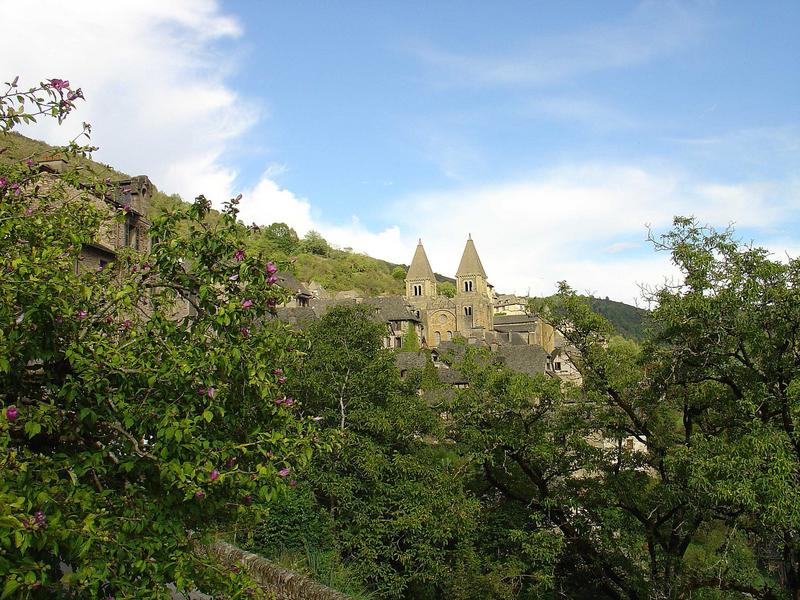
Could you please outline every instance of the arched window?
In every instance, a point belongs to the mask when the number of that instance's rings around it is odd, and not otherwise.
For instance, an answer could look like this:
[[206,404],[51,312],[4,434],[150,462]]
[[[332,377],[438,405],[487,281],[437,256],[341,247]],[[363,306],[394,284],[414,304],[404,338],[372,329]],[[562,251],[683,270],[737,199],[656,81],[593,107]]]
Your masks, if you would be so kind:
[[441,342],[441,336],[440,332],[436,331],[434,335],[436,344],[439,345]]
[[447,331],[446,337],[447,341],[452,341],[453,337],[452,331]]
[[416,296],[421,296],[422,294],[422,285],[413,285],[413,295]]
[[465,316],[472,316],[472,307],[470,306],[465,306],[464,308]]
[[464,281],[464,291],[467,292],[472,292],[473,290],[473,282],[470,280],[466,280],[468,281]]

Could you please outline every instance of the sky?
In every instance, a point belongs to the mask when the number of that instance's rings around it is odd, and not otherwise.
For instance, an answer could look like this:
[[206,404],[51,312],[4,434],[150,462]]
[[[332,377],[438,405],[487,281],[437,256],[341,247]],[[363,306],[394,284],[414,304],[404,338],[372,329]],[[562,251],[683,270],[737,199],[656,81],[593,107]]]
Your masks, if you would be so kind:
[[677,276],[666,254],[654,252],[646,237],[668,230],[674,215],[692,215],[720,229],[733,224],[740,239],[770,248],[777,258],[800,255],[800,1],[552,2],[385,1],[293,2],[190,0],[94,0],[18,2],[0,0],[4,23],[0,44],[0,82],[18,75],[23,86],[52,76],[67,79],[87,97],[73,118],[60,127],[44,122],[23,130],[29,136],[60,144],[80,130],[82,120],[92,123],[95,158],[130,174],[147,174],[160,189],[190,200],[202,192],[217,205],[242,192],[242,218],[249,223],[287,222],[302,235],[313,228],[340,247],[407,264],[420,237],[435,271],[453,276],[468,235],[472,235],[490,280],[501,293],[548,295],[562,279],[581,292],[642,305],[641,289]]

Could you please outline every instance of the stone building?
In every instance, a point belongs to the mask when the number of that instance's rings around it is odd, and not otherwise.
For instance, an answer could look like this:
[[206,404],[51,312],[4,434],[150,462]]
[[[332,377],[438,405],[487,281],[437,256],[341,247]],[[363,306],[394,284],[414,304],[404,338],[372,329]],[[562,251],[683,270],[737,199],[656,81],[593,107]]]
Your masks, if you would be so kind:
[[444,341],[450,341],[456,336],[485,340],[487,332],[493,331],[494,293],[471,236],[467,240],[456,275],[456,294],[454,298],[438,295],[437,282],[421,241],[418,244],[406,277],[406,299],[415,309],[422,323],[423,343],[430,347],[436,347]]
[[[112,182],[103,196],[98,195],[93,187],[80,185],[73,187],[66,184],[62,180],[45,176],[42,180],[45,185],[63,186],[67,201],[80,198],[91,202],[95,208],[107,212],[108,218],[104,219],[94,240],[82,247],[80,258],[75,265],[76,270],[90,271],[100,269],[116,259],[118,253],[125,248],[145,252],[150,250],[149,225],[147,215],[154,188],[147,176],[139,176]],[[42,173],[60,174],[66,169],[66,162],[61,156],[52,156],[41,159],[38,164]],[[126,216],[122,220],[113,218],[121,209]]]

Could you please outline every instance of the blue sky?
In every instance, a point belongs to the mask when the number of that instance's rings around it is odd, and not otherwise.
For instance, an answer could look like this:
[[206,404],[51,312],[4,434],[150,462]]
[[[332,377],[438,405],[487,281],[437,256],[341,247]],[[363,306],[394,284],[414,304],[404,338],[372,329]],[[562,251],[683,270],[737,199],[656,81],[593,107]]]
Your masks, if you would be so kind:
[[[23,57],[13,39],[2,42],[4,70],[36,78],[60,75],[81,83],[88,94],[81,116],[94,124],[99,158],[129,172],[148,173],[160,188],[190,197],[203,191],[218,202],[242,190],[244,218],[262,223],[285,220],[302,232],[316,228],[337,245],[406,263],[417,239],[422,236],[435,271],[452,273],[468,233],[472,233],[490,277],[502,292],[550,293],[558,279],[568,279],[577,289],[630,302],[638,297],[637,283],[656,283],[672,273],[665,256],[655,255],[645,241],[647,224],[663,231],[674,214],[693,214],[718,227],[734,222],[740,235],[781,253],[800,253],[800,35],[800,2],[742,2],[213,2],[196,2],[77,2],[50,19],[46,2],[19,11],[17,28],[62,42],[58,48]],[[53,140],[65,133],[47,126],[29,134]]]

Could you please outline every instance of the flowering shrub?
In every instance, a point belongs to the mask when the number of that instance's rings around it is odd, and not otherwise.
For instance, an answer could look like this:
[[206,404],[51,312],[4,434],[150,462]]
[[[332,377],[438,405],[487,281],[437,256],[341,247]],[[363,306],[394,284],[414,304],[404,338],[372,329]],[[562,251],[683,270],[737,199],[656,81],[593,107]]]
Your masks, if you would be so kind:
[[[192,205],[155,218],[151,228],[152,244],[149,253],[121,253],[114,263],[91,273],[78,268],[82,247],[92,242],[106,213],[87,199],[105,194],[105,183],[89,181],[76,168],[57,175],[41,173],[31,160],[0,170],[0,541],[0,596],[51,598],[62,591],[83,597],[168,597],[167,582],[182,588],[241,593],[243,575],[222,568],[196,551],[196,546],[240,517],[251,518],[291,485],[289,474],[306,464],[312,453],[310,422],[299,417],[297,404],[273,401],[284,396],[280,381],[292,378],[297,356],[291,336],[271,315],[284,293],[270,281],[272,267],[243,251],[247,230],[237,223],[237,199],[227,203],[222,217],[213,228],[205,220],[210,205],[202,196]],[[40,87],[53,101],[39,105],[40,113],[62,118],[71,94],[68,82],[54,78]],[[5,131],[28,119],[5,96],[0,97],[0,124]],[[86,150],[73,145],[58,150],[69,159]]]

